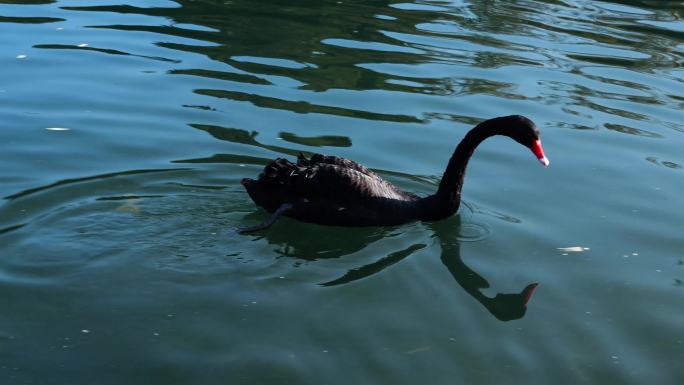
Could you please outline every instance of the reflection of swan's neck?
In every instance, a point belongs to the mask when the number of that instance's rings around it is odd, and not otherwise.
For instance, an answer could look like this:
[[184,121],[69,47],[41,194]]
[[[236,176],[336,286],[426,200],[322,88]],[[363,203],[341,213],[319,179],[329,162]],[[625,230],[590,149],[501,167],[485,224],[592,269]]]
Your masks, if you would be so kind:
[[495,297],[491,298],[482,293],[482,289],[491,287],[487,280],[469,267],[463,262],[460,252],[460,244],[456,238],[456,234],[453,230],[454,224],[450,221],[434,222],[429,225],[441,247],[441,260],[458,284],[470,295],[480,303],[497,319],[503,321],[508,321],[521,318],[525,315],[528,303],[531,299],[537,286],[536,282],[528,285],[519,293],[497,293]]

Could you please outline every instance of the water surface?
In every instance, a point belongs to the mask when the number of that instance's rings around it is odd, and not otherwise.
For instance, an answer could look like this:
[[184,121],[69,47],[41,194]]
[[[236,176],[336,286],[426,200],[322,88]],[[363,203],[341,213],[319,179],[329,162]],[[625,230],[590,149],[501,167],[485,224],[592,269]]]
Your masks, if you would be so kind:
[[[682,238],[684,115],[684,4],[680,1],[416,1],[80,1],[0,0],[0,277],[0,379],[3,384],[351,384],[679,384],[684,375],[683,293],[684,257]],[[468,129],[486,118],[521,113],[537,122],[552,166],[544,170],[528,151],[506,138],[491,138],[478,149],[469,167],[460,214],[443,221],[382,228],[334,228],[282,219],[268,231],[238,236],[233,230],[268,218],[247,198],[239,179],[257,175],[269,159],[321,152],[356,159],[404,189],[426,195],[434,191],[452,150]],[[540,284],[526,309],[519,293],[533,283]]]

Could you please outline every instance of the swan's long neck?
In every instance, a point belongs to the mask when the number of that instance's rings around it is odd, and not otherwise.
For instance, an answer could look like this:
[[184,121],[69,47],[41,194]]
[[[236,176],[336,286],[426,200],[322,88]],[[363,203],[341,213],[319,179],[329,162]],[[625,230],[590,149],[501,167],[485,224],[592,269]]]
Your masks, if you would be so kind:
[[478,125],[467,133],[461,142],[457,146],[448,163],[442,178],[436,195],[446,196],[454,194],[460,196],[460,194],[468,162],[477,146],[485,139],[495,134],[486,126]]
[[425,198],[426,209],[426,219],[439,219],[451,215],[457,211],[460,203],[461,191],[468,162],[477,146],[488,137],[498,134],[496,127],[488,121],[482,123],[469,131],[456,148],[448,163],[437,191],[434,195]]

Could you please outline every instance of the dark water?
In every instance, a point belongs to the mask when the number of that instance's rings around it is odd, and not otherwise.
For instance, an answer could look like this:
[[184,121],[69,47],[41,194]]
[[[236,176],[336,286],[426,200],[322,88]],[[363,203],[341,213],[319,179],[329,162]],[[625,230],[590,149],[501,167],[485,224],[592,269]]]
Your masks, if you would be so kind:
[[[2,0],[0,6],[0,333],[0,384],[681,384],[684,377],[684,243],[682,239],[684,175],[684,1],[427,1],[396,3],[381,1],[78,1]],[[443,221],[386,228],[345,229],[316,226],[285,219],[259,235],[236,235],[233,228],[257,223],[268,216],[249,201],[238,180],[256,175],[270,158],[318,151],[352,158],[376,170],[404,189],[426,194],[434,190],[452,149],[468,129],[485,118],[516,113],[527,115],[538,123],[552,167],[544,170],[525,149],[505,138],[493,138],[480,146],[469,168],[460,215]],[[519,293],[531,283],[540,283],[526,310]]]

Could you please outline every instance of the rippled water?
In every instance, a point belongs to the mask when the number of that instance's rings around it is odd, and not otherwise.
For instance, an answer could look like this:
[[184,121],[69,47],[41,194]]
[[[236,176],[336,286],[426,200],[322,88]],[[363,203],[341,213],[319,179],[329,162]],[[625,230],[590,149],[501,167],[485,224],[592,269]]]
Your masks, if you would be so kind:
[[[0,384],[680,384],[684,375],[683,287],[684,159],[684,1],[427,1],[396,3],[381,1],[87,1],[0,0],[0,229]],[[434,190],[453,148],[468,129],[485,118],[522,113],[538,123],[552,167],[543,170],[528,152],[507,138],[491,138],[480,147],[469,167],[460,214],[444,221],[385,228],[332,228],[281,219],[272,229],[255,235],[237,235],[232,229],[268,218],[248,198],[238,180],[255,176],[270,158],[320,152],[352,158],[376,170],[402,188],[424,194]],[[526,310],[519,293],[533,282],[540,284]]]

